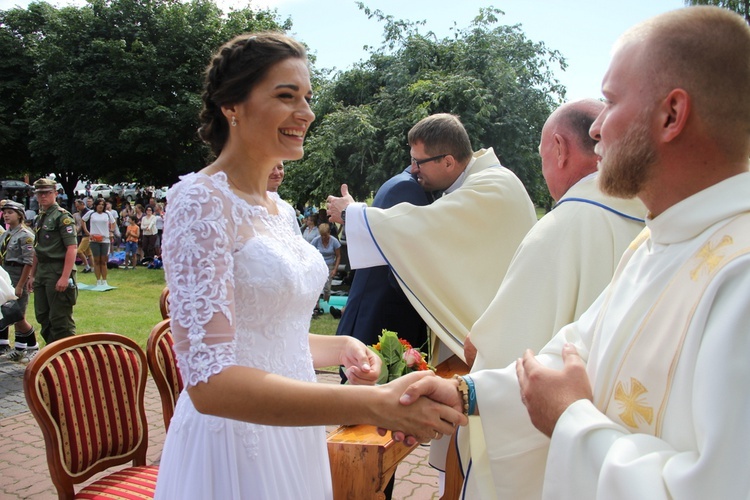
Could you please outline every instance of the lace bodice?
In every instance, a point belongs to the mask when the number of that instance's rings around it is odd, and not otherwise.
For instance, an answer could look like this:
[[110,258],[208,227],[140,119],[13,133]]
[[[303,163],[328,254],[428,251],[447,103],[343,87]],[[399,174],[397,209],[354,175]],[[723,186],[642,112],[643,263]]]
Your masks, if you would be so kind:
[[167,283],[170,290],[170,307],[176,355],[186,384],[194,385],[227,367],[235,364],[253,367],[297,379],[314,380],[308,337],[310,316],[328,273],[320,254],[301,237],[289,220],[290,214],[279,205],[279,215],[271,215],[262,207],[252,206],[232,192],[223,173],[208,175],[196,173],[184,176],[170,191],[170,217],[165,221],[163,252]]

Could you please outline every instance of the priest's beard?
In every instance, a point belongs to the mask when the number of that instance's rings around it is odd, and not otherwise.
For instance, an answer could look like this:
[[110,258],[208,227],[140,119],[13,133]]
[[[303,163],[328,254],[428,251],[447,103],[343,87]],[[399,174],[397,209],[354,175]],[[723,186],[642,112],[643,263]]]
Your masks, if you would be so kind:
[[648,119],[651,113],[642,113],[633,123],[622,138],[608,147],[599,164],[599,172],[598,181],[600,189],[606,194],[621,198],[632,198],[642,191],[645,184],[651,175],[657,159],[657,153],[652,140],[649,135]]

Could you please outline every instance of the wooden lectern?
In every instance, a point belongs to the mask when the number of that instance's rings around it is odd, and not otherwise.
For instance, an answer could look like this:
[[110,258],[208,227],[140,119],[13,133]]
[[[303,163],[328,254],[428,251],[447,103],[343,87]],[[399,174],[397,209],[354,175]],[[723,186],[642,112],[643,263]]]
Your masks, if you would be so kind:
[[393,441],[390,432],[381,437],[374,426],[366,425],[341,426],[328,436],[327,441],[332,475],[334,500],[385,499],[384,490],[394,474],[398,465],[417,445],[409,446]]
[[[381,500],[385,498],[384,490],[395,472],[398,465],[417,445],[409,446],[393,441],[390,432],[383,436],[378,435],[376,427],[368,425],[340,426],[328,436],[327,443],[332,475],[334,500],[365,500],[374,499]],[[458,465],[458,461],[452,445],[447,461],[446,488],[443,499],[459,498],[463,480]],[[442,377],[449,378],[456,374],[468,374],[469,368],[458,357],[452,356],[437,366],[436,373]]]

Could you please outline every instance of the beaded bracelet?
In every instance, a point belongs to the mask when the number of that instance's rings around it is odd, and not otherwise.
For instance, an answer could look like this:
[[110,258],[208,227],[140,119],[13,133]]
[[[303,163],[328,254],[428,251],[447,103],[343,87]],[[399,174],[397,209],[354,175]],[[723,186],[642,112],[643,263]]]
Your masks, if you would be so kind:
[[469,399],[469,387],[465,378],[459,375],[455,375],[452,377],[458,381],[458,385],[457,389],[460,394],[462,398],[463,406],[463,413],[467,416],[471,414],[469,411],[470,406]]

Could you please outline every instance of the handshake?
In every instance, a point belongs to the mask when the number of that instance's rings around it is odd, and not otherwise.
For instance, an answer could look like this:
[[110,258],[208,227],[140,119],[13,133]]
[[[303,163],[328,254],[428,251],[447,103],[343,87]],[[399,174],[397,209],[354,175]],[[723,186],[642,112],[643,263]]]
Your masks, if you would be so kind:
[[[378,419],[381,436],[387,428],[393,431],[394,440],[404,442],[408,445],[442,437],[453,433],[456,425],[466,425],[469,418],[463,413],[464,401],[456,379],[443,379],[430,372],[421,371],[408,374],[380,388],[391,392],[391,398],[397,401],[388,425],[382,425]],[[518,401],[525,406],[532,424],[541,432],[550,437],[562,413],[573,403],[583,399],[593,401],[593,395],[585,364],[574,345],[566,342],[561,351],[563,366],[560,370],[546,367],[537,360],[530,349],[516,362],[514,371],[519,385]]]
[[376,408],[376,420],[379,432],[382,436],[390,429],[393,433],[393,439],[410,446],[418,442],[425,442],[453,434],[457,425],[466,425],[469,419],[463,412],[464,405],[462,395],[458,388],[458,380],[440,378],[430,371],[419,371],[407,374],[385,385],[378,387],[386,394],[383,400],[383,405]]

